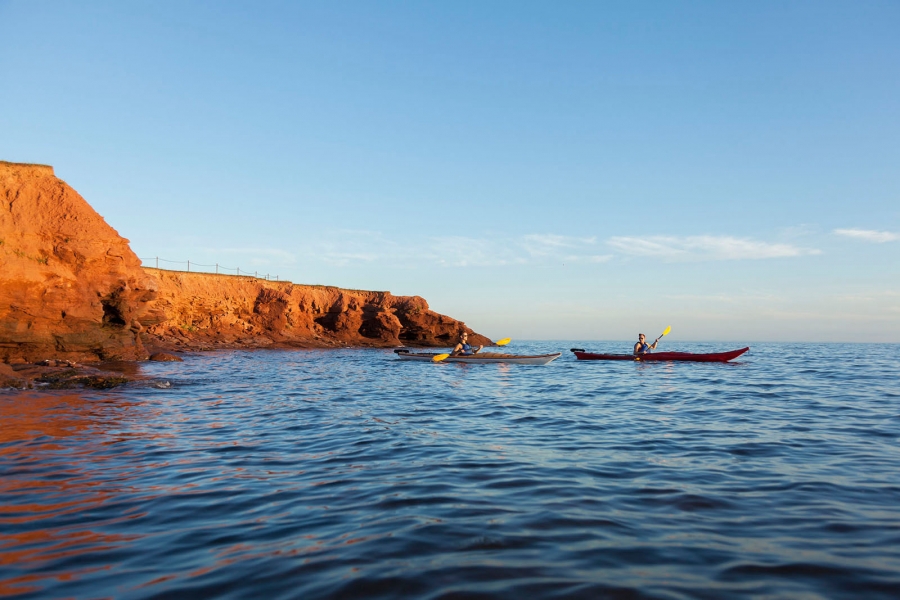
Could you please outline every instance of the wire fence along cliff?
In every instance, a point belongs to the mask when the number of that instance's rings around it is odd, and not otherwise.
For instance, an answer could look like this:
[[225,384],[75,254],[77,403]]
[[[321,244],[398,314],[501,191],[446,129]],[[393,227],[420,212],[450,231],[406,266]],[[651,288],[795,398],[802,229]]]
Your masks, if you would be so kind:
[[[285,280],[280,280],[278,275],[262,274],[258,271],[253,271],[243,270],[238,267],[230,268],[217,263],[213,264],[207,264],[197,263],[189,260],[183,261],[174,261],[157,257],[150,258],[140,258],[144,266],[164,270],[204,273],[245,277],[250,277],[272,281],[287,281]],[[185,269],[167,265],[186,265]],[[161,267],[160,263],[165,263]]]

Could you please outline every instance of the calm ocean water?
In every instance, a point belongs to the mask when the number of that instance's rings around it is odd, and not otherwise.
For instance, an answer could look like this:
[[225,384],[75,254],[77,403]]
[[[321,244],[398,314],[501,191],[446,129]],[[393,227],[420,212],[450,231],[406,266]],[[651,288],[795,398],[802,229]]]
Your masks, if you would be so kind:
[[[216,597],[229,598],[899,598],[900,579],[900,345],[757,344],[735,364],[576,362],[569,352],[549,366],[422,364],[397,361],[389,350],[227,352],[191,355],[183,364],[147,364],[140,371],[150,379],[108,392],[0,392],[0,596],[96,598]],[[513,343],[510,352],[533,353],[578,348],[627,352],[631,343]],[[666,342],[665,350],[729,350],[739,345]]]

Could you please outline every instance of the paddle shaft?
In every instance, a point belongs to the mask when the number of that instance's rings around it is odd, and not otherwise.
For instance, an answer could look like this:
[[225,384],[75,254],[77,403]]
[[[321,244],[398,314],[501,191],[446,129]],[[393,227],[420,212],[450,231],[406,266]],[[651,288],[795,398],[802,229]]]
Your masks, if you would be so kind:
[[655,339],[654,345],[663,337],[668,334],[671,330],[671,326],[668,326],[659,337]]

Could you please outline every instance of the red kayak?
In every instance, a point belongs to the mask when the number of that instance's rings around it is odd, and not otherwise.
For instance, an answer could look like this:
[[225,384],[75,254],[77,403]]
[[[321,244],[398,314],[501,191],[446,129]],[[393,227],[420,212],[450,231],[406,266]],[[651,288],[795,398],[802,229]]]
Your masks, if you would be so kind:
[[623,360],[647,362],[652,361],[678,361],[701,362],[727,362],[747,352],[750,347],[746,347],[741,349],[717,353],[704,353],[698,354],[686,352],[663,352],[649,353],[638,356],[622,354],[602,354],[586,352],[582,349],[571,349],[578,360]]

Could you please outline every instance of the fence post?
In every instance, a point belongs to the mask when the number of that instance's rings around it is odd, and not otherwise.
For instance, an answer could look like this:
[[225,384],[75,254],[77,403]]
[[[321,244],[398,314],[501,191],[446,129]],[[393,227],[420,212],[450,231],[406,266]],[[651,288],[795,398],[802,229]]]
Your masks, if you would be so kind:
[[216,274],[218,274],[218,263],[216,263]]
[[156,267],[158,270],[159,266],[158,263],[159,259],[157,255],[156,260]]
[[190,272],[190,262],[188,259],[187,264],[187,271]]
[[236,270],[237,272],[237,276],[240,276],[240,271],[239,266]]

